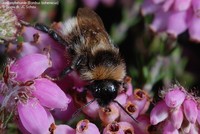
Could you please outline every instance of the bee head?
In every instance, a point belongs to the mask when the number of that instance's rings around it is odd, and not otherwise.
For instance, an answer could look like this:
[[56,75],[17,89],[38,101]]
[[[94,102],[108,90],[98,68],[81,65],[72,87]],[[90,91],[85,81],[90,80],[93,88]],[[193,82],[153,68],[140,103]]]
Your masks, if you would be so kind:
[[87,87],[91,92],[93,96],[97,101],[99,105],[103,107],[106,106],[113,100],[117,97],[119,86],[120,88],[120,82],[113,80],[96,80],[94,81]]

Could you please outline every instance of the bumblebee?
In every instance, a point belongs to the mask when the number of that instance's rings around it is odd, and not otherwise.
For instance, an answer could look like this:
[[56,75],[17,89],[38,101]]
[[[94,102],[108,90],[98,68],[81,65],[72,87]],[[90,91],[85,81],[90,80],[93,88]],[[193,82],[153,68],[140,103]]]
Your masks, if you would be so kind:
[[[90,91],[94,98],[94,100],[88,103],[88,104],[96,100],[101,107],[106,107],[112,102],[116,102],[119,106],[125,110],[118,102],[114,100],[117,96],[120,88],[123,84],[123,81],[126,75],[126,67],[124,61],[121,57],[119,50],[111,41],[109,36],[105,30],[103,23],[99,16],[93,11],[87,8],[79,8],[77,13],[77,17],[75,17],[63,23],[60,30],[52,29],[42,24],[37,23],[34,27],[39,30],[49,34],[52,38],[58,42],[66,47],[72,57],[72,64],[68,67],[62,71],[58,78],[60,78],[75,70],[79,73],[81,79],[89,82],[89,85],[86,85],[85,88],[86,90]],[[129,116],[133,117],[129,113]]]

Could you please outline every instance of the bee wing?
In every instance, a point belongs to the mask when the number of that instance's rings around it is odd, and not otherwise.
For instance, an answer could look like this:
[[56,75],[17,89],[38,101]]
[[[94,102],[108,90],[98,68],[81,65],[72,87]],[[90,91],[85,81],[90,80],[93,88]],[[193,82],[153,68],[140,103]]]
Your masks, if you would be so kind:
[[100,17],[93,11],[87,8],[79,8],[78,11],[77,16],[78,24],[80,31],[81,34],[84,38],[86,42],[86,44],[94,45],[95,44],[99,44],[100,41],[102,41],[106,44],[110,44],[110,40],[108,35],[106,31],[105,30],[103,23]]

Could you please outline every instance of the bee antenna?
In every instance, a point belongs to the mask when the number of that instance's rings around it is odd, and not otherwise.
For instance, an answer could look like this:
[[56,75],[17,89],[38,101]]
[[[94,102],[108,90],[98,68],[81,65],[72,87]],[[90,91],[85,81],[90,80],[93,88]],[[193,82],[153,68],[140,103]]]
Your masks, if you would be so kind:
[[72,116],[71,120],[75,118],[78,114],[79,113],[86,107],[95,101],[97,99],[94,99],[88,102],[84,105],[78,109],[76,111]]
[[113,102],[117,103],[120,108],[125,112],[127,113],[125,114],[127,114],[137,123],[139,123],[130,113],[126,111],[126,110],[118,101],[114,100],[113,101]]

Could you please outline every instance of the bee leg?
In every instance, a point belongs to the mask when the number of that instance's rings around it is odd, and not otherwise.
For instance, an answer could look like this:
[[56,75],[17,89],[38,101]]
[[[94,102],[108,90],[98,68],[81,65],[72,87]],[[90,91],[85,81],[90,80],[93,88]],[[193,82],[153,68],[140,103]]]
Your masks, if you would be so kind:
[[51,29],[47,26],[43,24],[37,23],[33,26],[36,28],[36,29],[44,32],[49,34],[54,40],[61,44],[65,46],[67,45],[67,42],[57,33],[52,29]]
[[73,62],[71,66],[66,68],[59,74],[58,79],[61,79],[68,74],[77,68],[78,68],[81,63],[85,60],[85,56],[81,56],[83,55],[79,56],[76,58],[75,57],[75,62]]
[[71,66],[66,68],[56,77],[52,77],[47,74],[43,74],[43,78],[44,77],[52,81],[56,81],[61,80],[68,74],[74,70],[75,69]]
[[58,79],[61,79],[74,70],[75,69],[71,66],[66,68],[59,74]]
[[48,34],[56,41],[61,44],[65,46],[65,47],[68,46],[66,41],[57,33],[52,29],[45,25],[40,23],[36,23],[35,25],[31,25],[30,23],[20,20],[20,23],[23,25],[27,26],[31,26],[38,30]]
[[74,70],[72,66],[66,68],[56,77],[52,77],[47,74],[43,74],[43,78],[44,77],[52,81],[56,81],[61,80],[68,74]]

